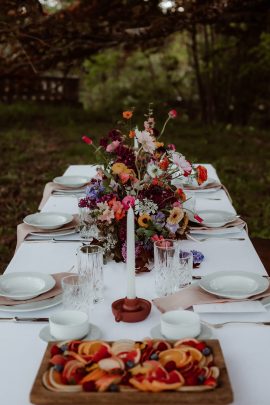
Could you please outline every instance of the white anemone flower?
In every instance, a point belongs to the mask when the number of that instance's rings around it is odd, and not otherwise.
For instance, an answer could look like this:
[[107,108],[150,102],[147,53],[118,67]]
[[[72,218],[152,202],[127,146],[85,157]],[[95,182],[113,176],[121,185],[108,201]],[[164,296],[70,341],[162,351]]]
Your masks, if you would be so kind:
[[153,137],[146,131],[140,131],[137,129],[135,129],[135,134],[138,141],[142,146],[144,151],[152,154],[156,148]]
[[147,166],[147,172],[151,178],[153,178],[161,176],[162,172],[162,171],[158,166],[153,163],[149,163]]

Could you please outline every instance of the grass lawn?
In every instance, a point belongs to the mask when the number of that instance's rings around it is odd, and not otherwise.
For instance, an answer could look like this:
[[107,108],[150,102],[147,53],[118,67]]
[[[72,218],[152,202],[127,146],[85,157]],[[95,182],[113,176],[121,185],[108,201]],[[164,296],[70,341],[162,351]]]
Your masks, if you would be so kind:
[[[106,116],[94,117],[88,113],[76,108],[18,104],[11,106],[0,106],[0,138],[1,142],[0,181],[1,222],[0,235],[1,239],[0,250],[0,272],[4,270],[13,255],[16,243],[16,226],[27,215],[36,211],[42,195],[44,185],[54,177],[62,174],[70,164],[86,164],[95,162],[95,157],[91,149],[81,142],[82,134],[90,135],[96,141],[113,127],[115,121],[120,117],[110,117]],[[270,239],[270,196],[268,187],[270,180],[270,133],[256,129],[236,128],[224,129],[224,127],[206,128],[181,122],[181,118],[169,123],[164,136],[165,143],[175,143],[177,149],[194,162],[209,162],[215,166],[222,181],[228,188],[237,211],[248,223],[250,235]],[[166,115],[166,111],[157,127],[160,127]]]

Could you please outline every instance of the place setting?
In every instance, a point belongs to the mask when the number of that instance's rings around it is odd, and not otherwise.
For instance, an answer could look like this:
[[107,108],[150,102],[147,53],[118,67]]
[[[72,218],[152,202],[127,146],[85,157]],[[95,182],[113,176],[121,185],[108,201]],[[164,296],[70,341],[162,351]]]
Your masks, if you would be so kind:
[[245,234],[241,231],[247,230],[247,226],[244,220],[238,215],[229,211],[218,209],[197,210],[194,206],[192,209],[187,211],[190,221],[187,238],[198,242],[213,238],[216,239],[239,240],[245,240]]
[[[5,312],[9,312],[20,313],[43,310],[59,305],[62,301],[62,292],[61,281],[63,277],[68,276],[70,271],[53,274],[52,275],[38,272],[29,272],[16,272],[0,276],[0,311]],[[73,270],[73,265],[69,271]]]
[[154,299],[153,302],[161,312],[165,312],[175,310],[180,307],[184,309],[192,308],[204,312],[266,312],[264,299],[270,296],[269,279],[256,273],[235,270],[231,271],[220,271],[197,278],[197,280],[183,289]]
[[42,328],[38,336],[46,342],[73,339],[90,339],[94,340],[101,337],[101,331],[98,326],[92,323],[91,318],[96,305],[104,300],[103,258],[103,251],[101,247],[96,245],[92,245],[88,244],[79,247],[76,251],[76,273],[66,275],[61,279],[62,297],[62,309],[49,317],[49,324]]
[[90,182],[91,178],[90,176],[68,175],[54,177],[53,181],[46,184],[43,192],[43,196],[39,206],[40,211],[44,206],[51,195],[58,196],[76,196],[84,193],[86,189],[87,184]]
[[23,241],[30,242],[55,241],[53,242],[75,241],[80,240],[79,235],[79,219],[78,215],[73,215],[60,212],[39,212],[28,215],[24,218],[22,223],[17,226],[17,244],[16,251]]

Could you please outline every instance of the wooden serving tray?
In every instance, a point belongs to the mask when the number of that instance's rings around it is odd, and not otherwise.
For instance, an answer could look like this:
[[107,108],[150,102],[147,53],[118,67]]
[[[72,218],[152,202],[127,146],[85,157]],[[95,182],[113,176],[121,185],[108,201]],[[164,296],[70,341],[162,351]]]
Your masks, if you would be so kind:
[[218,340],[205,340],[206,344],[211,347],[213,352],[215,365],[220,368],[220,375],[218,379],[218,385],[214,390],[200,391],[190,391],[186,392],[170,391],[156,393],[150,392],[142,392],[132,389],[122,392],[78,392],[74,393],[58,392],[54,392],[50,391],[43,386],[42,379],[44,372],[48,369],[51,356],[50,349],[54,343],[49,343],[43,358],[32,388],[30,395],[30,400],[32,404],[39,405],[115,405],[140,405],[189,404],[196,405],[222,404],[222,405],[231,403],[233,400],[233,394],[229,378],[221,348]]

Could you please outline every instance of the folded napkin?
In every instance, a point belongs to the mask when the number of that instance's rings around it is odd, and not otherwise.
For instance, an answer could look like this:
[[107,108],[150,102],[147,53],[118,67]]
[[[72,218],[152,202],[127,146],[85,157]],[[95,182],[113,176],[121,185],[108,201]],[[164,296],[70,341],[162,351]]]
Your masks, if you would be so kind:
[[66,276],[72,274],[67,272],[63,272],[61,273],[52,274],[52,277],[55,279],[56,283],[54,287],[50,290],[38,296],[31,299],[25,300],[15,300],[0,296],[0,305],[2,305],[11,306],[20,304],[36,302],[45,300],[51,298],[52,298],[62,293],[61,280]]
[[45,186],[42,199],[39,205],[39,210],[41,210],[44,206],[47,201],[53,192],[57,190],[82,190],[82,192],[85,188],[85,184],[81,187],[77,187],[71,188],[73,187],[68,187],[54,183],[55,182],[48,182]]
[[247,223],[240,218],[236,218],[233,222],[228,223],[220,227],[208,227],[202,224],[197,224],[189,225],[189,230],[193,232],[194,234],[197,230],[198,233],[202,231],[213,232],[214,235],[215,231],[224,229],[224,228],[228,229],[229,228],[238,227],[241,229],[245,228],[248,233]]
[[203,185],[199,187],[198,186],[186,185],[185,184],[184,189],[188,191],[188,190],[192,191],[201,190],[205,190],[213,188],[218,189],[223,189],[225,192],[227,196],[231,203],[232,201],[232,199],[226,187],[222,184],[218,182],[213,182],[209,183],[204,186]]
[[236,302],[250,300],[257,300],[266,297],[270,296],[270,285],[265,292],[253,296],[245,300],[241,299],[242,300],[224,298],[218,297],[214,295],[208,293],[195,284],[189,286],[174,294],[159,298],[153,300],[154,305],[162,312],[166,312],[171,310],[182,309],[186,309],[196,304],[224,303],[227,302]]
[[51,233],[54,235],[58,233],[60,233],[64,230],[72,229],[79,225],[79,217],[77,214],[73,215],[73,219],[71,223],[66,224],[60,228],[51,230],[40,229],[36,227],[22,223],[17,226],[17,240],[16,251],[29,233],[34,232],[43,233],[47,233],[45,234]]

